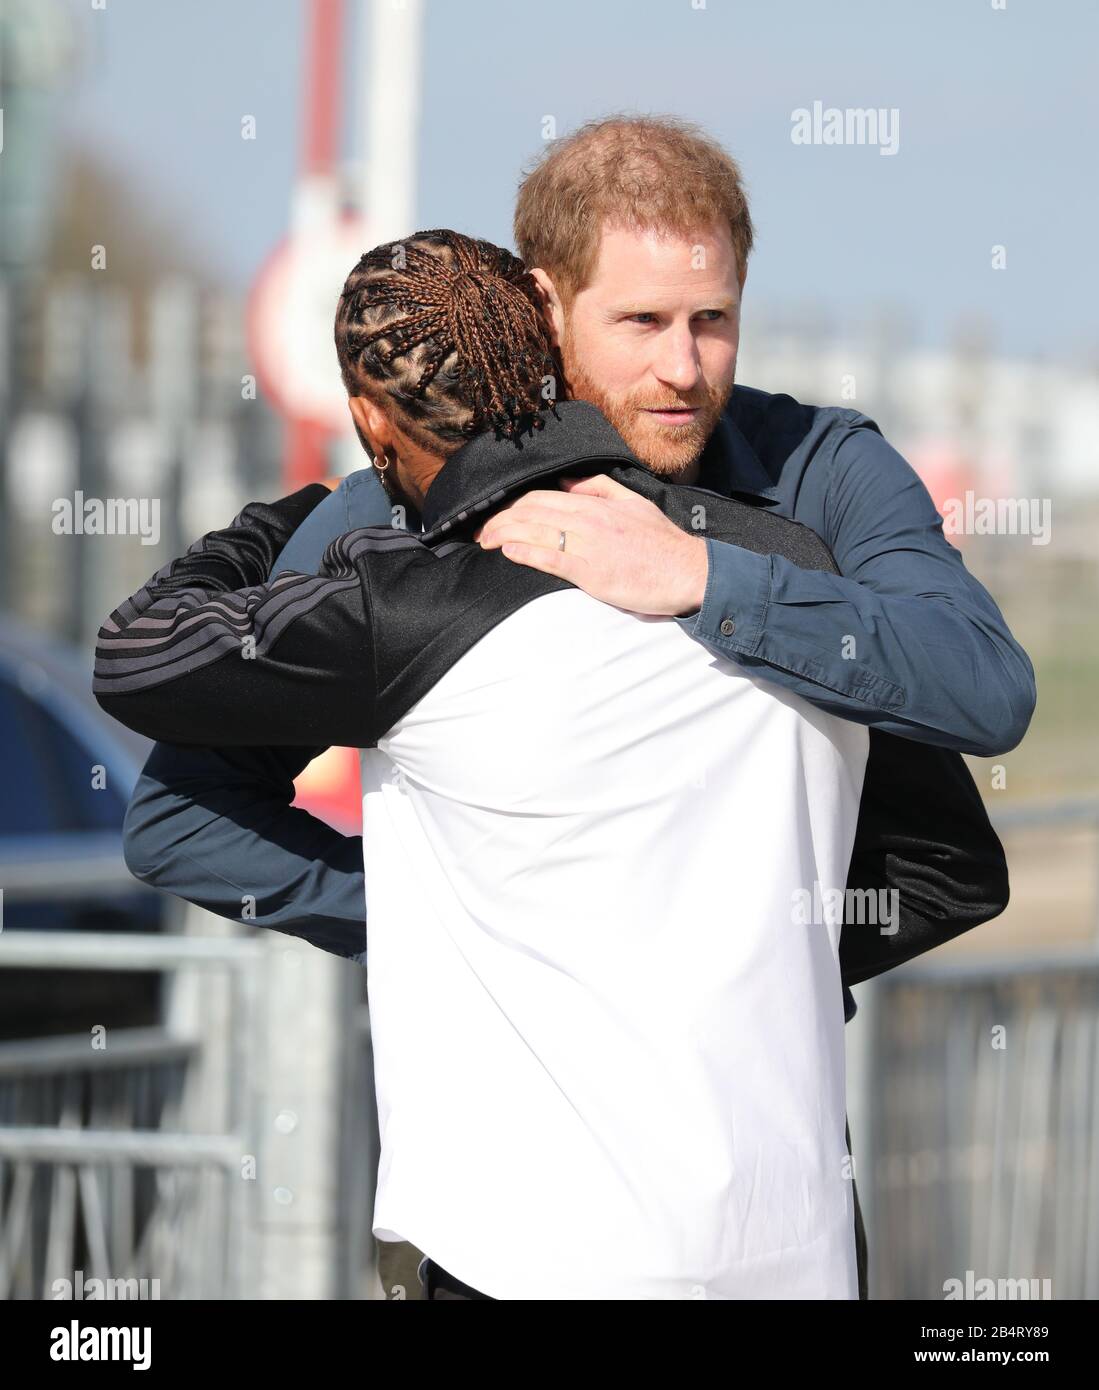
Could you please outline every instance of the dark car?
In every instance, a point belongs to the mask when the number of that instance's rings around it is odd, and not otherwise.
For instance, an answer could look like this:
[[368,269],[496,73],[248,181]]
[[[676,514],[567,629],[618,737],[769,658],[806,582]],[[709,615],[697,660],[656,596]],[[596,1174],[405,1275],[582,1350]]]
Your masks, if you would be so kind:
[[[4,933],[21,931],[158,932],[164,927],[170,901],[134,881],[125,867],[120,843],[125,807],[150,745],[104,716],[90,694],[90,661],[4,617],[0,622],[0,816],[0,924]],[[97,1024],[150,1027],[160,1021],[160,976],[154,972],[0,968],[0,1040],[80,1032]]]

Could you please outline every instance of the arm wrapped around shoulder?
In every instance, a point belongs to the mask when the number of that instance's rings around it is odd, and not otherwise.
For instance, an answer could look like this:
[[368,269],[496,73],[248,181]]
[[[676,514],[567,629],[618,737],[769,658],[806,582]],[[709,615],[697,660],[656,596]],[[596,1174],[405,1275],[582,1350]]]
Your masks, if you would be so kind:
[[140,734],[164,742],[218,746],[369,746],[375,694],[372,629],[356,559],[358,531],[338,538],[329,546],[319,576],[284,572],[270,581],[271,566],[294,529],[328,493],[321,485],[313,485],[276,504],[251,503],[229,527],[206,535],[111,614],[99,631],[92,691],[106,712]]

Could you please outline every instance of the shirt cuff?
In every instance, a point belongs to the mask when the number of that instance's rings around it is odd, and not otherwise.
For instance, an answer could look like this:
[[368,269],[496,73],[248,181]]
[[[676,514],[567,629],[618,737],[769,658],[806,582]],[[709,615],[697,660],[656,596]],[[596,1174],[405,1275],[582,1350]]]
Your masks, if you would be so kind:
[[721,653],[753,654],[760,644],[772,587],[772,565],[770,556],[757,554],[731,543],[705,537],[708,555],[708,574],[702,605],[697,613],[677,618],[677,622],[693,637]]

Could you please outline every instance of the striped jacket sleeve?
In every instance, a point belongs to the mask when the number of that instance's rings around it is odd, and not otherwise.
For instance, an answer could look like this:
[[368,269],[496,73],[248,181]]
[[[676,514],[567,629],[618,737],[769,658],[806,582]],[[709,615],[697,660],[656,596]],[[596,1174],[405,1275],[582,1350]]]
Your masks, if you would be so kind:
[[267,578],[278,554],[298,525],[328,493],[317,483],[273,504],[250,503],[229,527],[206,535],[114,611],[99,630],[92,691],[105,712],[148,738],[172,743],[226,746],[370,746],[376,698],[372,630],[362,581],[355,560],[367,532],[351,532],[330,543],[319,576],[285,572],[272,581]]

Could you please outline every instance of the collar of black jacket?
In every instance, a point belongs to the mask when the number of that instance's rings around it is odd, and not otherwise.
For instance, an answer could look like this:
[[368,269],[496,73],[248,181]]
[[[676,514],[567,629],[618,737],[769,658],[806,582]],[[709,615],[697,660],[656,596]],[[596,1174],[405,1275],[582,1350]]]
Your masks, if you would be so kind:
[[598,408],[585,402],[560,402],[542,416],[543,428],[526,432],[514,442],[487,430],[453,453],[429,485],[421,515],[426,540],[491,509],[508,496],[542,476],[564,475],[574,465],[603,462],[627,463],[644,468]]
[[[543,415],[544,425],[513,442],[488,431],[476,437],[452,454],[429,485],[421,515],[424,540],[430,540],[496,507],[508,497],[538,479],[567,475],[571,471],[589,473],[600,462],[629,465],[655,477],[660,477],[638,459],[598,408],[582,401],[559,402]],[[745,495],[766,504],[777,500],[768,474],[736,423],[734,410],[724,412],[704,451],[698,485],[728,496]]]

